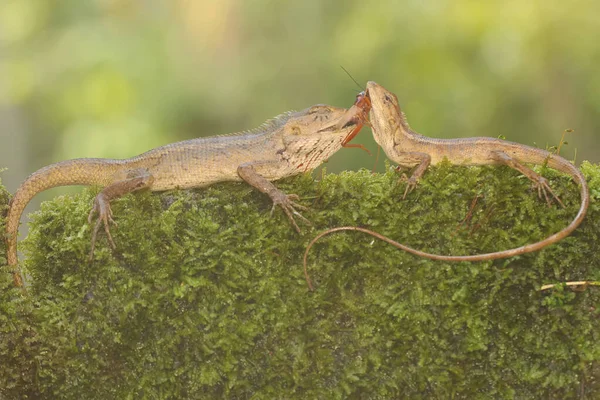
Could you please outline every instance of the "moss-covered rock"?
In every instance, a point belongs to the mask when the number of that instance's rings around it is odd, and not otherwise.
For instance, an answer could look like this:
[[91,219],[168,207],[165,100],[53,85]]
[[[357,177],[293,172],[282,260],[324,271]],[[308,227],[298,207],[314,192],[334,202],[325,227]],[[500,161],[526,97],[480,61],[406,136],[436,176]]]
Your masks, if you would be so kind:
[[[539,240],[567,225],[579,206],[579,192],[569,178],[548,170],[544,172],[567,207],[546,207],[525,179],[507,168],[463,168],[444,164],[429,171],[417,189],[404,200],[400,200],[404,187],[394,172],[375,174],[365,171],[328,175],[318,182],[306,176],[277,183],[286,192],[299,194],[312,210],[303,214],[315,224],[298,236],[279,209],[269,218],[270,200],[244,184],[220,184],[203,190],[129,195],[112,203],[118,226],[111,229],[118,248],[113,254],[102,235],[91,263],[86,262],[90,246],[90,227],[86,221],[95,190],[46,202],[33,217],[30,236],[20,246],[27,256],[23,264],[30,278],[29,297],[23,300],[11,287],[10,273],[2,273],[0,340],[0,397],[11,398],[456,398],[600,398],[599,289],[539,291],[541,284],[584,279],[600,279],[599,219],[600,169],[587,163],[583,167],[590,184],[593,198],[587,218],[575,233],[558,244],[538,252],[504,260],[475,263],[436,262],[412,256],[359,233],[342,233],[324,238],[309,255],[309,268],[317,290],[309,292],[302,272],[302,254],[310,239],[323,229],[343,225],[363,225],[418,249],[445,254],[471,254],[505,249]],[[0,195],[0,210],[7,200]],[[471,209],[472,219],[462,222]],[[481,196],[472,209],[472,199]]]

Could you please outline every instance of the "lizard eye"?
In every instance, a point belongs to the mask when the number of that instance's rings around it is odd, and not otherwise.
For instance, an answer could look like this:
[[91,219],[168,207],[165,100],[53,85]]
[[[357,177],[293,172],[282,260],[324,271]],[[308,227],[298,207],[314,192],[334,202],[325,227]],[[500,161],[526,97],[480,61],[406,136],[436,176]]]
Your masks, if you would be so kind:
[[397,97],[393,94],[387,94],[387,92],[384,96],[385,101],[389,103],[396,104],[398,104]]
[[291,129],[291,133],[294,135],[301,135],[302,131],[299,126],[292,126]]
[[398,105],[398,96],[397,96],[393,93],[386,93],[385,98],[386,100],[396,106]]

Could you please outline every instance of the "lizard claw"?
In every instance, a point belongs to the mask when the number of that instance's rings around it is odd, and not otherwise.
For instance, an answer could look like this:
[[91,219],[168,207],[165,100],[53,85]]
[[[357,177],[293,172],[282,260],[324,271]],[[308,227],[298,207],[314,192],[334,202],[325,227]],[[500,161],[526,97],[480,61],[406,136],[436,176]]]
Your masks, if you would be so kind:
[[[552,203],[552,198],[563,207],[564,209],[565,205],[555,193],[554,193],[549,185],[548,180],[542,176],[538,176],[536,181],[534,181],[534,188],[537,189],[539,198],[542,199],[542,195],[547,203],[550,208]],[[548,196],[548,192],[553,196],[551,197]]]
[[400,177],[397,182],[397,186],[401,183],[406,182],[406,187],[402,199],[403,201],[406,197],[406,196],[416,188],[418,181],[418,179],[413,175],[409,178],[406,173],[402,172],[403,170],[402,166],[398,165],[394,169],[396,173],[400,174]]
[[281,192],[273,198],[273,206],[271,210],[271,215],[272,215],[276,206],[280,206],[285,213],[297,232],[302,233],[296,222],[293,216],[296,216],[301,219],[304,223],[308,225],[312,225],[310,221],[297,211],[296,209],[299,209],[305,211],[309,210],[309,208],[298,203],[295,201],[299,200],[299,196],[295,194],[287,195]]
[[408,194],[412,192],[416,187],[418,183],[418,179],[413,176],[412,175],[409,179],[405,173],[403,173],[400,178],[398,182],[398,183],[402,182],[406,182],[406,187],[403,195],[402,198],[404,200]]
[[[288,200],[290,200],[293,207],[300,209],[304,211],[308,211],[310,209],[309,208],[301,204],[295,202],[300,200],[300,198],[298,195],[294,194],[289,194],[291,195],[287,195]],[[297,215],[301,215],[300,214],[296,212]],[[306,222],[309,222],[310,225],[310,223],[307,219]]]
[[91,247],[89,258],[89,262],[93,259],[93,255],[95,248],[95,244],[97,239],[97,235],[101,225],[104,225],[104,230],[107,236],[109,243],[114,250],[116,247],[109,228],[110,224],[117,225],[112,216],[113,216],[109,201],[107,201],[102,193],[100,193],[95,197],[94,204],[88,216],[88,223],[92,223],[95,215],[98,214],[97,220],[96,220],[92,234]]

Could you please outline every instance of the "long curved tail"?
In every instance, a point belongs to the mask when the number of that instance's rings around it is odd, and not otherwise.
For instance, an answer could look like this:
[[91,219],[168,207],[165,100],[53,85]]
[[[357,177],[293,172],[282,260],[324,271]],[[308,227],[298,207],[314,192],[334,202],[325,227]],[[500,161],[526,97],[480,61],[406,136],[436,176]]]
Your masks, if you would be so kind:
[[577,214],[568,226],[556,233],[540,241],[534,243],[511,249],[496,252],[472,255],[464,255],[456,256],[432,254],[409,247],[371,230],[364,228],[352,226],[345,226],[328,229],[317,236],[310,242],[304,254],[304,274],[310,290],[313,290],[312,284],[309,277],[307,269],[307,258],[309,251],[316,242],[321,238],[332,233],[340,231],[357,231],[362,232],[384,241],[400,249],[412,254],[422,257],[434,260],[447,261],[480,261],[497,259],[510,257],[539,250],[546,246],[557,242],[572,233],[582,222],[586,214],[589,204],[589,189],[585,178],[579,169],[563,158],[558,156],[547,157],[549,167],[553,168],[569,174],[580,187],[581,204]]
[[94,158],[81,158],[55,163],[40,169],[29,176],[20,186],[10,201],[6,227],[6,235],[8,264],[12,269],[14,284],[19,287],[23,286],[23,280],[18,266],[17,249],[17,240],[19,221],[26,206],[35,195],[52,187],[74,185],[97,185],[106,186],[112,182],[116,173],[121,170],[123,161]]

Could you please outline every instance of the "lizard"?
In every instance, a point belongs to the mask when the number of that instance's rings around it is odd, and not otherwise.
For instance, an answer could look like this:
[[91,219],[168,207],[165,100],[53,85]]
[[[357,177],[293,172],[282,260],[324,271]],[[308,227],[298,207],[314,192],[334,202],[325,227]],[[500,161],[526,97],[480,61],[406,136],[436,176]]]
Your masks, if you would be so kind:
[[375,141],[381,146],[388,158],[402,167],[415,168],[407,183],[403,199],[414,189],[430,164],[436,164],[446,159],[452,164],[463,165],[484,165],[495,164],[506,165],[520,172],[533,182],[539,197],[544,197],[550,206],[552,197],[564,207],[563,203],[552,191],[546,179],[523,164],[547,165],[552,168],[567,174],[579,185],[581,201],[577,214],[568,226],[540,241],[511,249],[489,253],[470,255],[437,255],[414,249],[366,228],[351,226],[331,228],[321,233],[310,242],[304,254],[304,271],[308,286],[312,291],[312,286],[307,271],[307,257],[311,247],[322,237],[338,231],[359,231],[373,236],[409,253],[430,259],[444,261],[483,261],[510,257],[539,250],[560,240],[572,233],[581,223],[585,217],[590,200],[589,190],[585,178],[579,169],[563,157],[545,150],[517,143],[489,137],[479,137],[452,139],[430,138],[419,134],[411,129],[399,105],[397,96],[377,83],[371,81],[367,83],[366,93],[359,94],[352,109],[360,110],[363,114],[349,115],[341,120],[336,127],[341,127],[345,123],[357,123],[352,133],[356,135],[365,122],[364,113],[369,113],[369,120]]
[[301,232],[293,216],[299,217],[304,223],[311,223],[296,210],[308,210],[298,202],[299,198],[296,194],[286,194],[277,188],[271,181],[313,170],[342,147],[348,147],[345,140],[352,132],[358,120],[353,118],[338,129],[335,123],[342,118],[348,118],[347,109],[319,104],[298,112],[292,111],[284,113],[266,122],[256,129],[233,134],[191,139],[161,146],[134,157],[126,159],[82,158],[63,161],[42,168],[30,175],[19,187],[10,201],[6,227],[6,234],[8,266],[12,269],[14,285],[23,288],[23,279],[18,267],[17,240],[19,221],[26,206],[35,195],[52,187],[72,185],[93,185],[104,187],[95,198],[88,219],[90,226],[97,213],[97,219],[92,231],[90,259],[92,259],[98,232],[103,224],[110,247],[116,248],[108,225],[114,224],[110,201],[129,193],[144,189],[155,191],[197,188],[225,181],[244,181],[270,197],[273,203],[271,215],[276,206],[280,206],[296,231]]

